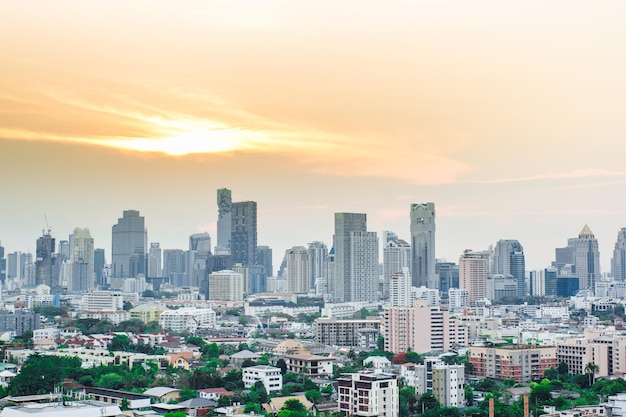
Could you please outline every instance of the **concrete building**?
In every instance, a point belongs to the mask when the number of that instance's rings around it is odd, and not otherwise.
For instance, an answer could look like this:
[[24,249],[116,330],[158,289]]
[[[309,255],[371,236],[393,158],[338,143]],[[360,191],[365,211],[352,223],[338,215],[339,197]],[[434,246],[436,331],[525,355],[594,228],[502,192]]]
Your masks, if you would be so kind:
[[13,313],[8,311],[0,310],[0,332],[14,332],[18,337],[29,331],[33,331],[39,329],[41,324],[41,317],[38,313],[18,311]]
[[230,270],[225,270],[211,273],[208,279],[208,299],[212,300],[229,301],[242,301],[244,294],[244,274]]
[[[405,241],[397,238],[388,241],[384,241],[383,254],[383,299],[389,298],[390,287],[390,281],[393,274],[402,273],[406,267],[409,279],[412,279],[410,275],[411,261],[411,246]],[[412,280],[409,284],[412,285]]]
[[52,288],[55,288],[59,286],[58,277],[56,266],[55,250],[55,240],[48,231],[38,238],[36,244],[35,277],[35,281],[34,286],[45,284]]
[[175,310],[168,310],[161,313],[159,320],[161,327],[177,332],[182,332],[186,331],[194,334],[199,327],[214,327],[216,324],[216,314],[214,310],[207,308],[192,308],[188,307]]
[[475,252],[471,250],[465,250],[459,261],[459,274],[460,288],[468,291],[468,303],[472,304],[487,297],[487,278],[489,274],[489,266],[488,261],[481,252]]
[[443,293],[447,292],[450,288],[459,288],[459,265],[453,262],[448,262],[441,260],[436,261],[435,269],[436,273],[439,278],[439,290]]
[[88,228],[81,228],[77,227],[69,237],[69,248],[70,254],[69,259],[73,266],[71,276],[68,285],[68,290],[73,291],[85,291],[96,287],[94,260],[94,240]]
[[314,288],[316,281],[321,278],[325,280],[327,277],[326,273],[327,271],[328,249],[325,243],[319,241],[315,241],[308,244],[309,263],[310,279],[309,288]]
[[292,354],[283,356],[287,366],[287,372],[312,377],[329,377],[333,375],[333,365],[336,358],[309,354]]
[[258,381],[262,382],[267,392],[270,393],[282,390],[282,376],[280,368],[263,365],[257,365],[255,366],[247,367],[242,370],[242,378],[245,388],[251,388]]
[[523,248],[519,241],[515,240],[499,240],[495,247],[493,261],[493,267],[492,274],[496,274],[509,275],[516,280],[517,286],[516,296],[523,298],[528,295],[525,278],[525,257]]
[[136,319],[141,321],[144,323],[158,322],[160,317],[161,313],[167,310],[167,308],[159,304],[151,304],[141,304],[129,310],[131,320],[132,319]]
[[285,257],[286,261],[286,269],[287,291],[297,294],[307,294],[312,287],[309,259],[309,251],[304,246],[296,246],[287,250]]
[[377,346],[377,340],[381,335],[383,320],[378,318],[362,319],[364,320],[352,319],[322,318],[315,319],[315,341],[323,345],[358,347],[368,349],[375,349]]
[[611,261],[611,275],[615,281],[626,281],[626,228],[622,228],[619,230],[613,253]]
[[352,374],[347,374],[337,380],[338,384],[338,399],[339,411],[345,413],[346,416],[356,416],[371,417],[375,416],[384,417],[398,417],[399,413],[399,402],[397,377],[391,374],[377,373],[364,371]]
[[519,293],[519,288],[517,279],[510,275],[495,274],[487,278],[487,298],[494,301],[500,301],[507,298],[510,299],[517,297]]
[[572,238],[568,239],[568,245],[563,248],[557,248],[555,251],[556,259],[553,265],[560,269],[567,265],[574,265],[572,273],[579,278],[579,289],[594,289],[596,281],[599,281],[601,276],[600,271],[598,242],[593,233],[586,224],[579,234],[578,238]]
[[152,242],[150,245],[148,264],[148,277],[153,278],[158,278],[162,277],[162,252],[160,247],[160,243],[156,242]]
[[501,380],[513,378],[516,382],[528,383],[532,381],[538,381],[544,378],[544,372],[549,369],[557,367],[557,348],[553,346],[510,345],[501,347],[470,346],[469,357],[476,376],[485,377]]
[[123,310],[124,295],[122,292],[104,291],[91,291],[84,294],[82,298],[82,309],[88,311],[104,311]]
[[231,232],[230,250],[233,263],[240,263],[245,266],[250,266],[257,263],[257,203],[252,201],[239,202],[232,203]]
[[384,326],[385,336],[385,350],[396,353],[405,352],[410,349],[417,352],[441,351],[446,353],[453,345],[467,346],[469,333],[467,328],[461,325],[460,321],[450,316],[449,312],[438,306],[429,306],[426,300],[415,300],[412,307],[390,307],[385,312],[385,322]]
[[466,289],[450,288],[448,291],[448,296],[449,310],[452,311],[461,310],[465,309],[469,307],[469,303],[468,299],[469,297],[468,290]]
[[215,252],[224,251],[230,251],[232,220],[232,195],[231,190],[224,188],[217,190],[217,203],[218,209],[217,232],[217,246],[219,249]]
[[436,230],[435,221],[435,207],[434,203],[427,203],[423,204],[411,204],[410,209],[410,219],[412,262],[411,275],[412,273],[413,286],[425,286],[429,288],[438,288],[439,283],[435,271],[435,234]]
[[135,278],[140,274],[146,275],[147,271],[147,230],[145,226],[145,219],[140,215],[139,211],[133,210],[125,210],[122,217],[118,219],[118,223],[112,227],[112,278]]
[[389,306],[398,306],[403,307],[412,305],[411,288],[411,276],[408,267],[403,267],[401,271],[391,274],[389,281]]
[[257,246],[257,264],[262,265],[266,277],[273,277],[273,258],[272,260],[273,253],[272,249],[268,246]]
[[[440,404],[445,407],[465,407],[465,395],[464,391],[465,377],[465,369],[464,365],[447,365],[437,358],[426,358],[423,365],[413,365],[415,377],[411,379],[415,384],[417,394],[422,395],[427,392],[433,394]],[[403,370],[406,374],[408,369]]]

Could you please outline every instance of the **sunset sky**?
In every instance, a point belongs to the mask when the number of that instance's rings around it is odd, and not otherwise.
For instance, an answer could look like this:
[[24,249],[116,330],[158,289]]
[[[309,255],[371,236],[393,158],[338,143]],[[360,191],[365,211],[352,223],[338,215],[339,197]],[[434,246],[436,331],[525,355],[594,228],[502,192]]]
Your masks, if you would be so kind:
[[554,247],[563,246],[588,223],[599,240],[603,273],[611,271],[609,261],[619,227],[626,227],[626,1],[471,1],[463,0],[361,1],[208,1],[19,1],[0,2],[0,161],[1,193],[0,240],[7,251],[31,251],[45,226],[44,213],[57,240],[66,239],[75,226],[89,227],[97,247],[104,247],[110,262],[111,227],[126,208],[139,210],[146,218],[149,241],[161,242],[161,248],[186,248],[189,234],[207,230],[216,242],[216,188],[232,188],[234,201],[258,201],[259,243],[273,247],[275,269],[287,248],[317,240],[332,244],[333,212],[364,212],[371,231],[392,230],[409,239],[409,204],[434,201],[437,209],[437,257],[456,261],[465,248],[481,250],[503,238],[517,238],[525,248],[528,269],[543,268],[554,258]]

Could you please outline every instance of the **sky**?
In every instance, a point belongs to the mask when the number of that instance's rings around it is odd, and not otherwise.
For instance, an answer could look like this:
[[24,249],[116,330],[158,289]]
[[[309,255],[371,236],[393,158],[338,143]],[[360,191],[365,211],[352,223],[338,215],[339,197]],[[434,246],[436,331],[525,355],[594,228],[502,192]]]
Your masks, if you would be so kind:
[[275,269],[286,249],[319,239],[331,245],[335,212],[366,212],[371,231],[392,230],[408,241],[410,203],[435,202],[437,214],[436,257],[456,261],[464,249],[482,250],[502,239],[518,239],[525,248],[528,270],[549,266],[555,251],[588,224],[600,242],[602,272],[607,272],[618,230],[626,225],[625,113],[626,109],[626,3],[622,1],[495,1],[437,0],[387,1],[210,1],[0,1],[0,240],[7,251],[32,251],[47,222],[57,240],[67,239],[74,227],[89,227],[96,246],[105,248],[110,261],[111,227],[126,209],[137,209],[146,219],[149,240],[167,248],[186,248],[189,234],[207,230],[216,242],[216,189],[231,188],[234,201],[258,201],[258,243],[273,247]]

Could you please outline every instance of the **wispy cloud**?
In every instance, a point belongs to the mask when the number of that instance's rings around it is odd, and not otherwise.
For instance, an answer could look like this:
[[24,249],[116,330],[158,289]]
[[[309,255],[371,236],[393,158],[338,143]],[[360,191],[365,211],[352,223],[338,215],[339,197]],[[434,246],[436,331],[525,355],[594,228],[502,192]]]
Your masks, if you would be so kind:
[[626,171],[613,171],[602,169],[579,169],[571,171],[546,173],[528,176],[490,179],[484,180],[477,180],[461,181],[461,183],[476,184],[495,184],[514,183],[547,180],[564,180],[575,179],[596,178],[619,177],[626,177]]

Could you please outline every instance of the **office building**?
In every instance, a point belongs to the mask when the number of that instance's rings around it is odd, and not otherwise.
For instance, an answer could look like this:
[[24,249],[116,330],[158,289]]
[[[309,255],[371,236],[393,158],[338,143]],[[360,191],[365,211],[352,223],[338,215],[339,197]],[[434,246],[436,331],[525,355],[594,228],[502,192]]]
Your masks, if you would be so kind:
[[390,277],[389,282],[389,305],[403,307],[410,306],[412,302],[411,298],[411,276],[408,267],[403,267],[401,271],[393,273]]
[[162,252],[160,247],[160,243],[156,242],[150,243],[150,247],[148,259],[148,277],[153,278],[157,278],[162,277]]
[[556,259],[552,266],[562,269],[569,265],[573,265],[571,272],[579,278],[579,289],[594,289],[596,280],[597,281],[601,278],[600,271],[598,242],[593,233],[586,224],[579,234],[578,238],[572,238],[568,239],[568,245],[563,248],[556,248],[555,253]]
[[[388,299],[390,290],[389,288],[391,276],[397,273],[404,273],[404,268],[407,268],[407,273],[412,280],[410,271],[411,265],[411,246],[405,241],[397,238],[386,241],[383,248],[383,299]],[[389,240],[389,235],[387,237]]]
[[36,246],[36,257],[35,266],[36,270],[35,277],[35,285],[37,286],[43,284],[47,285],[51,288],[58,288],[58,275],[55,268],[55,239],[51,236],[49,232],[45,233],[37,239]]
[[242,273],[226,270],[209,274],[208,281],[208,299],[212,300],[229,301],[242,301],[244,294],[244,276]]
[[528,294],[525,277],[525,257],[522,245],[516,240],[499,240],[495,247],[493,258],[493,267],[492,274],[510,275],[517,281],[517,296],[524,299]]
[[5,256],[5,248],[1,245],[1,241],[0,243],[0,281],[3,285],[5,283],[7,276],[7,260]]
[[69,259],[73,266],[70,280],[68,283],[68,289],[71,291],[83,291],[95,288],[96,285],[94,259],[94,241],[88,228],[81,228],[77,227],[70,236],[69,243],[70,255]]
[[438,288],[439,283],[436,277],[435,266],[435,234],[436,230],[435,221],[435,208],[434,203],[426,203],[424,204],[411,204],[410,209],[410,221],[412,260],[412,266],[411,270],[413,286],[425,286],[429,288]]
[[399,413],[399,405],[398,384],[397,377],[391,374],[379,373],[372,371],[362,371],[357,373],[347,374],[337,380],[338,388],[338,397],[339,411],[343,413],[347,416],[357,416],[370,417],[374,416],[383,417],[398,417]]
[[366,214],[350,213],[335,213],[335,283],[332,288],[337,292],[333,295],[338,299],[346,302],[355,301],[376,301],[378,297],[378,240],[375,232],[367,232]]
[[252,201],[240,202],[232,203],[231,224],[231,235],[230,248],[233,263],[240,263],[246,266],[256,264],[257,260],[257,203]]
[[216,324],[216,314],[214,310],[207,308],[200,308],[187,307],[174,310],[167,310],[162,312],[159,317],[159,325],[165,329],[177,332],[184,332],[195,333],[199,327],[214,327]]
[[296,246],[286,251],[286,268],[287,290],[288,292],[304,294],[308,293],[312,287],[309,260],[309,252],[304,246]]
[[273,262],[272,255],[273,257],[272,249],[268,246],[257,246],[257,263],[263,266],[264,273],[266,277],[273,277]]
[[619,281],[626,281],[626,228],[621,228],[618,234],[617,240],[613,251],[613,255],[611,261],[611,274],[614,280]]
[[84,294],[82,298],[82,309],[86,311],[108,311],[123,310],[124,294],[118,291],[91,291]]
[[223,251],[229,251],[231,243],[232,212],[232,197],[231,190],[224,188],[217,190],[218,219],[217,224],[217,248],[216,253]]
[[468,290],[468,302],[472,305],[478,301],[487,298],[487,278],[489,274],[488,260],[482,252],[475,252],[471,250],[465,250],[459,261],[459,274],[460,288]]
[[105,250],[101,248],[95,248],[94,251],[94,272],[96,283],[99,286],[103,287],[107,285],[105,273],[104,271],[106,262],[105,257]]
[[443,293],[448,292],[452,288],[459,288],[459,267],[457,263],[451,262],[447,262],[443,260],[437,260],[435,267],[436,274],[439,278],[439,290]]
[[112,227],[112,278],[135,278],[140,274],[145,275],[147,272],[147,231],[145,225],[145,219],[140,215],[139,211],[133,210],[125,210],[122,217],[118,219],[118,223]]
[[310,281],[309,288],[314,288],[317,279],[322,278],[326,278],[327,267],[328,249],[326,245],[323,242],[315,241],[310,243],[308,247],[309,261]]
[[331,247],[328,254],[326,269],[326,278],[325,287],[326,291],[325,294],[337,294],[337,290],[336,288],[338,281],[336,277],[335,248]]
[[165,278],[169,278],[171,283],[177,280],[183,280],[180,277],[184,275],[185,271],[185,252],[180,249],[164,249],[163,252],[163,265],[162,276]]

